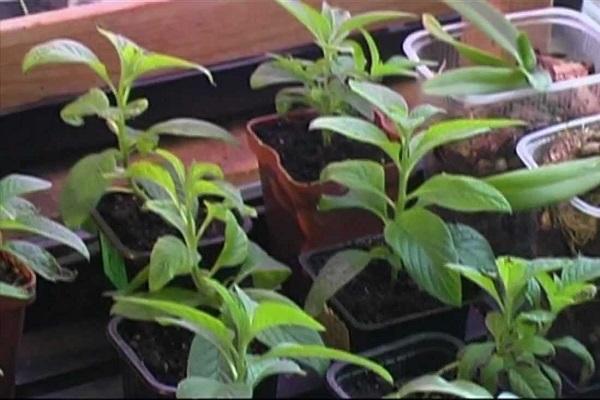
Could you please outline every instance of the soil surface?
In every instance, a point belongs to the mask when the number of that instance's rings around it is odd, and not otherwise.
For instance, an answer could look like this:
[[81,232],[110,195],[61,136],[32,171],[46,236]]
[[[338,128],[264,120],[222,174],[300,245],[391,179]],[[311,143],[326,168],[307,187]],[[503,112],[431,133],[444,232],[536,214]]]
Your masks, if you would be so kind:
[[321,130],[309,131],[308,127],[311,119],[306,118],[298,119],[279,119],[273,124],[263,124],[255,127],[257,136],[266,144],[274,149],[280,156],[282,165],[292,178],[300,182],[311,182],[319,180],[321,171],[332,162],[354,159],[366,159],[378,161],[384,164],[387,160],[385,155],[380,150],[373,146],[348,139],[338,134],[331,133],[332,143],[324,147]]
[[[118,237],[124,245],[133,250],[139,252],[147,252],[151,251],[155,243],[161,236],[168,235],[181,236],[175,228],[163,221],[163,219],[154,213],[142,209],[143,201],[131,194],[117,193],[110,193],[103,196],[97,207],[98,211],[108,224],[115,232]],[[209,228],[205,236],[207,238],[217,237],[223,234],[223,225],[219,222],[215,222]],[[205,215],[201,208],[198,217],[198,223],[201,223]]]
[[[358,322],[366,324],[377,324],[410,315],[440,308],[445,305],[421,290],[406,273],[401,272],[395,283],[391,283],[391,268],[388,262],[377,260],[370,263],[360,274],[337,293],[335,297]],[[309,262],[314,271],[320,271],[330,257],[339,250],[317,254],[310,258]],[[361,243],[362,244],[353,248],[369,248],[369,243]]]

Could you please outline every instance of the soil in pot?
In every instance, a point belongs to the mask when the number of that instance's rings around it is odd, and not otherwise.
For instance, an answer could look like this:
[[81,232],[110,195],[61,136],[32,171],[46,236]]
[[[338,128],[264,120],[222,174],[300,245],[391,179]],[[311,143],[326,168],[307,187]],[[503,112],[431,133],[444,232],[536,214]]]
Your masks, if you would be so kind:
[[[561,255],[582,253],[589,256],[600,257],[600,220],[573,207],[568,201],[546,209],[538,215],[538,221],[540,233],[539,248],[540,255]],[[544,165],[593,156],[600,155],[600,124],[594,124],[584,127],[565,131],[559,134],[549,143],[542,161]],[[593,207],[600,207],[600,186],[580,197]],[[563,254],[556,254],[557,250]]]
[[255,127],[257,136],[266,144],[274,149],[280,156],[282,165],[294,180],[301,182],[309,182],[318,181],[322,170],[330,163],[352,159],[366,159],[378,161],[385,165],[386,157],[380,150],[373,146],[348,139],[338,134],[331,134],[331,145],[324,147],[321,130],[309,131],[308,127],[314,116],[290,119],[280,118],[273,124],[262,124]]
[[[150,252],[155,243],[161,236],[168,235],[180,236],[180,233],[173,227],[164,222],[157,214],[142,209],[143,201],[132,194],[118,193],[110,193],[102,197],[97,207],[97,210],[115,232],[119,239],[125,246],[138,252]],[[207,229],[206,237],[215,237],[223,234],[223,224],[215,222]],[[198,214],[198,222],[201,223],[205,216],[201,208]]]
[[[568,310],[561,314],[554,324],[550,332],[551,337],[556,338],[567,336],[572,336],[579,340],[590,352],[594,357],[596,365],[596,371],[584,387],[576,388],[580,391],[585,392],[593,388],[596,394],[600,394],[600,321],[595,317],[600,315],[600,299],[593,302],[582,304]],[[576,387],[579,380],[579,371],[581,371],[581,361],[570,353],[565,351],[559,350],[554,362],[557,367],[571,383],[565,388]]]

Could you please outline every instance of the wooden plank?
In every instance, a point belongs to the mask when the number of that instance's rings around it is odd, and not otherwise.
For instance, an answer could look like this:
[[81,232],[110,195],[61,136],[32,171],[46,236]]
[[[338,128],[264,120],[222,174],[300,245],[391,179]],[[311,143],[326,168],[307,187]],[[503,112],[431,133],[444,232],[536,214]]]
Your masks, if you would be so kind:
[[[149,49],[164,52],[186,58],[205,65],[211,65],[238,58],[260,55],[273,50],[296,46],[310,41],[310,37],[306,30],[272,0],[213,0],[191,1],[167,0],[135,0],[86,5],[0,21],[0,109],[4,114],[20,106],[30,105],[58,96],[82,92],[95,82],[100,83],[86,68],[78,66],[53,66],[34,71],[25,76],[21,72],[21,62],[26,51],[36,44],[55,38],[67,37],[82,41],[96,52],[102,60],[106,60],[115,78],[118,73],[117,60],[109,44],[96,31],[96,25],[120,33]],[[371,10],[400,10],[418,13],[426,11],[438,14],[447,10],[439,0],[404,1],[392,0],[338,0],[330,2],[356,12]],[[320,4],[320,0],[308,0],[314,5]]]

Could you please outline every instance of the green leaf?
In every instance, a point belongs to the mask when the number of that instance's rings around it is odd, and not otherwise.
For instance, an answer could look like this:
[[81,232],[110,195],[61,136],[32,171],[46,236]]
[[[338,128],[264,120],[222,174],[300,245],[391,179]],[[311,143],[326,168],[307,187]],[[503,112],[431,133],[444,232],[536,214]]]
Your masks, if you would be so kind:
[[0,180],[0,207],[2,207],[9,199],[21,196],[30,193],[46,190],[50,188],[53,185],[48,181],[31,176],[16,174],[10,174],[1,179]]
[[553,385],[555,391],[556,397],[560,397],[562,393],[562,379],[556,369],[546,363],[540,362],[539,365],[544,373]]
[[62,217],[66,225],[70,227],[80,227],[89,217],[91,210],[95,208],[100,199],[107,189],[110,183],[110,179],[106,178],[105,174],[114,172],[116,168],[116,158],[118,155],[118,150],[114,149],[110,149],[100,153],[92,154],[85,157],[78,161],[71,169],[60,195],[59,206]]
[[256,337],[260,333],[268,329],[284,325],[290,325],[303,327],[318,331],[324,331],[325,328],[302,310],[279,302],[264,302],[259,304],[254,313],[252,324],[252,337]]
[[423,90],[426,94],[434,96],[457,96],[480,95],[490,94],[528,87],[528,80],[526,75],[519,69],[503,67],[479,66],[465,67],[444,72],[429,79],[423,85]]
[[208,69],[201,65],[176,57],[168,55],[151,52],[145,54],[136,66],[136,77],[138,76],[163,70],[178,69],[194,69],[200,72],[206,76],[210,82],[214,85],[213,77]]
[[319,274],[314,281],[305,301],[305,310],[311,315],[316,316],[321,313],[327,301],[349,282],[357,276],[368,265],[372,258],[368,252],[360,250],[351,249],[338,252],[328,260],[324,267],[320,270]]
[[500,257],[497,261],[497,270],[502,282],[507,298],[514,300],[525,287],[531,275],[530,275],[527,262],[524,260],[512,257]]
[[541,207],[563,201],[588,191],[600,185],[600,156],[545,166],[531,170],[517,170],[489,177],[484,180],[498,189],[510,203],[514,211]]
[[395,76],[412,77],[416,78],[418,75],[414,70],[415,67],[421,64],[408,59],[402,56],[393,56],[383,63],[372,65],[371,72],[371,77],[376,78],[383,78],[391,76]]
[[503,128],[524,125],[521,121],[506,119],[455,119],[437,123],[429,127],[424,133],[414,136],[411,140],[410,146],[411,152],[411,161],[410,165],[414,167],[427,153],[442,145],[470,138],[474,136],[486,133],[493,129]]
[[484,65],[502,67],[507,67],[511,66],[510,63],[498,57],[493,54],[461,42],[446,32],[436,18],[430,14],[424,14],[422,18],[423,25],[428,32],[437,39],[452,46],[458,51],[460,55],[479,65]]
[[28,51],[23,60],[22,69],[25,73],[35,67],[46,64],[65,64],[74,63],[87,65],[106,82],[111,82],[105,66],[90,49],[78,42],[67,39],[58,39],[52,40],[34,47]]
[[98,116],[102,118],[107,118],[110,107],[109,99],[103,91],[97,88],[93,88],[86,93],[64,107],[60,113],[61,119],[67,124],[78,127],[83,125],[84,121],[83,117],[92,116]]
[[[0,297],[6,297],[21,300],[26,300],[32,297],[34,293],[30,293],[26,290],[20,287],[14,286],[0,281]],[[0,373],[0,377],[2,376]]]
[[157,291],[161,289],[175,277],[181,275],[191,273],[193,266],[191,263],[188,251],[185,244],[178,238],[170,235],[166,235],[158,239],[153,248],[151,253],[149,267],[149,287],[150,291]]
[[300,1],[276,0],[278,4],[279,4],[283,7],[291,14],[303,25],[308,29],[318,42],[323,43],[327,42],[331,33],[331,29],[326,18],[310,6]]
[[282,344],[273,348],[265,354],[260,357],[264,359],[279,358],[291,358],[295,359],[302,358],[316,358],[334,360],[354,364],[369,370],[377,374],[387,382],[393,384],[393,379],[389,372],[384,368],[373,362],[362,357],[351,354],[343,351],[332,349],[322,346],[291,344]]
[[364,28],[371,24],[393,20],[403,18],[411,18],[415,16],[414,14],[392,11],[371,11],[373,12],[368,12],[351,17],[343,22],[336,31],[336,38],[339,40],[345,38],[354,31]]
[[289,360],[271,359],[259,359],[253,356],[247,356],[248,364],[248,368],[246,382],[250,387],[256,387],[261,381],[270,376],[286,374],[293,374],[303,376],[307,374],[301,369],[299,365],[294,362]]
[[372,193],[363,191],[350,189],[345,194],[340,196],[322,195],[319,201],[318,208],[321,211],[326,211],[338,209],[357,208],[361,208],[370,212],[377,216],[380,220],[384,221],[388,220],[386,209],[381,207],[384,205],[380,196],[373,195]]
[[125,261],[116,249],[111,244],[104,234],[100,232],[99,235],[102,259],[102,263],[104,274],[109,279],[116,289],[120,290],[125,289],[128,285],[128,279]]
[[148,109],[149,105],[149,101],[145,98],[141,98],[130,102],[126,105],[123,111],[125,119],[131,119],[136,117],[144,113]]
[[572,337],[567,336],[562,338],[551,341],[555,347],[566,350],[570,352],[581,360],[583,364],[580,374],[580,383],[586,382],[589,378],[593,376],[595,369],[595,363],[594,358],[582,343]]
[[175,118],[177,119],[172,119],[152,125],[148,130],[148,132],[158,135],[166,134],[175,136],[212,139],[222,140],[226,142],[235,143],[236,141],[234,137],[226,130],[212,123],[201,120],[189,118]]
[[492,211],[510,213],[511,209],[510,205],[504,197],[496,188],[485,182],[479,179],[468,176],[458,175],[451,175],[443,173],[431,178],[425,181],[420,187],[410,194],[409,198],[418,198],[421,204],[425,205],[434,204],[452,210],[467,212]]
[[148,210],[160,216],[163,220],[177,229],[182,233],[182,235],[186,234],[186,224],[181,215],[176,205],[172,201],[168,200],[147,200],[144,204],[143,208]]
[[236,283],[242,282],[246,277],[251,276],[255,287],[269,289],[274,289],[283,283],[291,275],[291,270],[285,265],[271,257],[259,246],[252,242],[248,242],[248,251],[246,259],[243,262],[236,279]]
[[238,210],[241,215],[256,217],[256,210],[245,205],[240,190],[235,186],[226,181],[218,180],[199,180],[192,183],[191,195],[204,197],[208,195],[222,197],[224,201],[221,205],[221,207],[229,208],[232,207]]
[[311,107],[310,97],[310,93],[308,89],[304,87],[287,87],[289,88],[284,88],[278,91],[275,97],[275,104],[277,113],[280,115],[286,114],[297,106],[302,106]]
[[544,338],[540,336],[534,336],[531,343],[530,347],[530,351],[534,354],[538,356],[547,357],[555,355],[555,350],[554,346],[551,342]]
[[425,375],[414,379],[404,384],[399,391],[390,396],[392,398],[414,398],[417,393],[436,393],[448,395],[452,397],[472,399],[486,399],[493,398],[493,395],[480,386],[468,381],[458,380],[450,382],[437,375]]
[[520,31],[517,39],[517,43],[519,58],[518,60],[520,65],[528,71],[532,71],[536,68],[537,64],[537,58],[533,47],[526,33]]
[[466,278],[484,290],[495,300],[499,307],[503,308],[503,304],[496,288],[493,280],[482,273],[471,267],[457,264],[447,264],[446,266],[450,269],[459,273]]
[[503,315],[496,311],[492,311],[487,313],[485,320],[485,324],[487,329],[492,335],[496,342],[503,340],[504,335],[507,333],[509,328],[505,319]]
[[[517,365],[515,373],[517,374],[522,378],[533,392],[535,398],[555,398],[556,396],[553,385],[540,369],[538,365],[532,366],[525,366]],[[513,385],[510,373],[514,371],[510,370],[509,373],[509,381],[511,382],[511,386]],[[527,390],[521,393],[524,397]],[[514,387],[516,393],[520,394],[518,389],[517,391]]]
[[[302,83],[303,81],[295,74],[281,67],[281,63],[277,61],[268,61],[259,65],[257,68],[252,74],[250,78],[250,87],[253,89],[260,89],[268,86],[287,83]],[[300,65],[299,68],[303,68]]]
[[82,240],[73,232],[61,225],[49,219],[37,214],[25,214],[16,216],[13,220],[0,220],[0,229],[12,230],[16,231],[27,232],[39,235],[63,244],[75,250],[89,260],[90,256],[88,249]]
[[228,382],[232,380],[232,370],[233,366],[230,366],[227,359],[213,343],[200,335],[195,335],[190,347],[187,364],[187,377],[200,377],[217,380],[223,382]]
[[353,117],[319,117],[311,122],[309,129],[313,130],[320,129],[336,132],[353,140],[373,145],[379,148],[383,151],[393,160],[397,160],[399,155],[400,147],[399,143],[392,142],[387,137],[385,133],[373,124],[362,119]]
[[480,376],[480,380],[482,384],[489,392],[494,393],[498,392],[498,385],[500,374],[504,368],[504,359],[494,353],[489,360],[481,369]]
[[177,193],[175,183],[172,176],[166,168],[150,161],[142,160],[143,161],[138,161],[130,165],[127,170],[127,175],[134,180],[138,180],[147,181],[157,185],[161,188],[164,189],[173,201],[177,201]]
[[517,38],[519,33],[509,20],[497,9],[485,0],[476,0],[468,2],[468,4],[461,0],[443,0],[462,16],[487,35],[491,39],[512,55],[515,59],[519,58],[517,46]]
[[532,398],[536,397],[534,391],[530,386],[526,378],[521,375],[516,369],[507,369],[508,374],[510,389],[519,396],[526,398]]
[[387,215],[387,206],[395,207],[393,201],[387,197],[385,189],[385,175],[383,167],[380,163],[366,160],[346,160],[348,161],[336,162],[327,165],[321,173],[320,179],[322,182],[333,181],[346,187],[353,192],[358,192],[366,194],[377,202],[370,202],[366,203],[369,209],[375,210],[377,214],[383,217]]
[[251,399],[253,396],[253,388],[245,383],[225,383],[211,379],[194,376],[188,377],[178,383],[176,395],[178,399],[189,399],[208,398],[229,399],[242,398]]
[[405,99],[397,92],[385,86],[378,84],[369,82],[354,80],[350,80],[349,85],[353,91],[368,101],[382,111],[387,116],[399,124],[408,115],[408,106]]
[[446,303],[457,306],[461,305],[461,282],[459,274],[445,267],[447,263],[456,262],[457,256],[450,232],[444,221],[434,214],[424,209],[414,208],[402,213],[394,222],[387,225],[384,231],[385,240],[402,259],[407,272],[419,286],[433,296]]
[[600,258],[592,258],[580,256],[574,259],[563,259],[564,265],[561,276],[561,282],[564,284],[590,282],[597,281],[600,277]]
[[462,380],[475,380],[477,370],[484,365],[487,364],[495,349],[495,343],[491,342],[487,342],[483,343],[475,343],[467,345],[463,350],[459,358],[459,362],[457,374],[457,377]]
[[214,264],[212,270],[215,271],[223,267],[233,267],[242,264],[246,259],[248,254],[249,242],[247,235],[240,226],[234,214],[229,209],[226,213],[225,228],[225,242],[220,254]]
[[483,235],[482,235],[474,229],[467,225],[457,223],[447,224],[452,236],[454,245],[457,252],[458,258],[461,264],[474,268],[481,271],[495,271],[495,255],[490,245]]

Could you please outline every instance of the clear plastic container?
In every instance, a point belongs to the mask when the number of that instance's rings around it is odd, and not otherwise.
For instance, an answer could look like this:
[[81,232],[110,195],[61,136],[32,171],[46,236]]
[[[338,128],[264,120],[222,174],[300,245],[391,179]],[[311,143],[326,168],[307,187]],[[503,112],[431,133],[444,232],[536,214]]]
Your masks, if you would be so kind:
[[[595,256],[600,256],[600,207],[591,204],[578,197],[566,203],[560,204],[544,210],[537,216],[538,226],[538,251],[540,256],[561,255],[552,252],[569,250],[574,253],[581,252],[586,255]],[[600,114],[591,117],[581,118],[564,123],[552,126],[528,135],[521,139],[517,146],[517,154],[526,166],[531,169],[536,168],[541,165],[550,145],[556,136],[567,130],[572,130],[573,134],[577,134],[577,129],[592,125],[600,127]]]
[[[495,117],[519,119],[528,122],[527,127],[508,128],[443,147],[434,155],[439,168],[448,172],[485,176],[523,167],[515,152],[516,144],[526,133],[577,118],[600,113],[600,26],[588,17],[578,12],[562,8],[548,8],[506,15],[521,30],[527,32],[535,48],[544,54],[562,53],[569,59],[593,64],[597,73],[586,77],[553,83],[547,91],[542,92],[527,88],[488,95],[457,97],[428,97],[423,100],[445,108],[452,117],[490,118]],[[459,55],[453,47],[435,39],[426,31],[419,31],[409,36],[404,43],[404,50],[408,58],[416,61],[425,59],[436,61],[448,70],[459,66]],[[446,31],[456,37],[460,37],[468,25],[462,22],[443,26]],[[421,66],[417,69],[423,79],[432,78],[436,72],[426,66]]]

